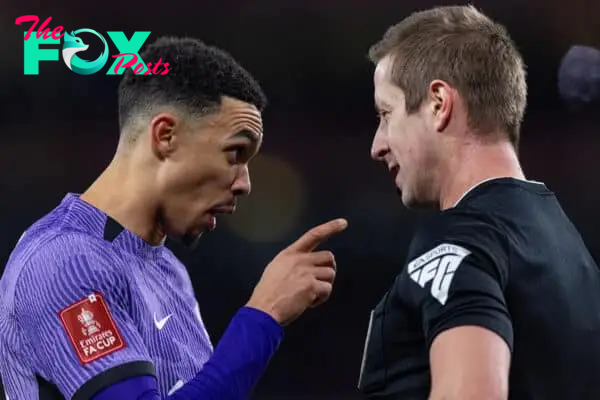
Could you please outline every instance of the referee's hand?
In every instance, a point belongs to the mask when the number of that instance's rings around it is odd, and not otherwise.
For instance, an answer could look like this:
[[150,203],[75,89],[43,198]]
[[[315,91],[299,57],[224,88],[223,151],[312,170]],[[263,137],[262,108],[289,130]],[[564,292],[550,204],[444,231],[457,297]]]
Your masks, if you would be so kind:
[[289,324],[302,314],[309,307],[315,307],[326,301],[331,293],[336,271],[335,257],[331,251],[314,251],[317,246],[329,238],[344,231],[349,223],[344,219],[336,219],[315,227],[308,231],[295,242],[278,254],[267,266],[247,306],[261,310],[269,314],[283,326]]

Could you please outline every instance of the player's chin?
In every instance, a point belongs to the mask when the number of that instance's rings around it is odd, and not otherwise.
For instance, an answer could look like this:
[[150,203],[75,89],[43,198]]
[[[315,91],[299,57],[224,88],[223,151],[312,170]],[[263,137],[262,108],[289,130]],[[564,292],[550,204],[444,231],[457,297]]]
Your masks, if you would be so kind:
[[208,232],[213,231],[216,227],[216,221],[214,216],[208,216],[201,221],[196,223],[192,226],[186,231],[186,235],[191,236],[201,236],[204,232]]
[[208,211],[208,212],[203,213],[201,217],[195,220],[192,229],[194,232],[198,232],[213,231],[216,227],[216,213]]
[[205,222],[203,223],[196,223],[189,227],[183,232],[177,235],[181,243],[183,243],[187,248],[192,249],[196,248],[199,243],[203,233],[211,229],[211,227]]

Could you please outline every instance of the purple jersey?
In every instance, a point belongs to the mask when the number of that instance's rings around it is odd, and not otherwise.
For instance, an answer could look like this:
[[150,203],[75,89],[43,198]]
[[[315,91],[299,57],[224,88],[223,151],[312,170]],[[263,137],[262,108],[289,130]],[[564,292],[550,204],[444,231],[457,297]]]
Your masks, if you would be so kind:
[[57,208],[36,223],[23,235],[12,254],[0,282],[0,372],[6,393],[11,400],[64,399],[89,399],[100,390],[125,378],[141,375],[156,375],[161,396],[167,397],[196,375],[210,357],[213,349],[202,319],[186,269],[165,245],[152,246],[121,226],[115,221],[74,194],[68,194]]

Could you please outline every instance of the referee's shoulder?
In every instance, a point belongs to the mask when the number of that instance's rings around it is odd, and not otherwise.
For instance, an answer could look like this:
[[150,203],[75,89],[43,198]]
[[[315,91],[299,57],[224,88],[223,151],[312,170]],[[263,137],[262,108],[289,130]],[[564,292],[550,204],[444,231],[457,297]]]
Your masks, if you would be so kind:
[[475,207],[455,207],[429,216],[422,221],[415,234],[413,242],[434,242],[454,238],[458,239],[463,238],[467,239],[477,237],[482,235],[493,236],[497,239],[502,240],[506,235],[498,217],[493,211],[485,210]]

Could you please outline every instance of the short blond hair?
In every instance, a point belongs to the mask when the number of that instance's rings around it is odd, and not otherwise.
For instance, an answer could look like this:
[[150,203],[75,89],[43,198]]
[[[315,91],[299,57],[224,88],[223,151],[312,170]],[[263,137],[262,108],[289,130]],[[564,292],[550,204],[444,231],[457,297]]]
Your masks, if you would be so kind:
[[426,98],[429,85],[435,78],[445,81],[459,92],[467,107],[469,126],[476,131],[484,133],[494,131],[505,132],[512,144],[518,145],[520,129],[526,106],[527,91],[525,65],[521,56],[505,27],[495,22],[472,6],[449,6],[435,8],[415,13],[388,29],[383,38],[369,49],[369,57],[375,64],[390,54],[393,61],[391,80],[405,93],[407,113],[412,113],[418,110]]

